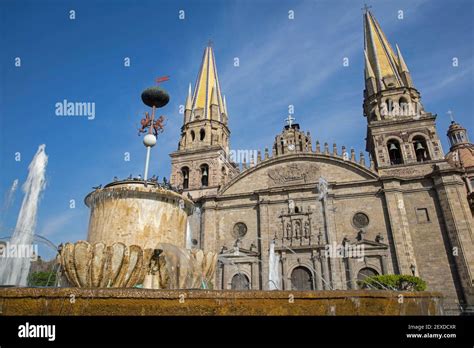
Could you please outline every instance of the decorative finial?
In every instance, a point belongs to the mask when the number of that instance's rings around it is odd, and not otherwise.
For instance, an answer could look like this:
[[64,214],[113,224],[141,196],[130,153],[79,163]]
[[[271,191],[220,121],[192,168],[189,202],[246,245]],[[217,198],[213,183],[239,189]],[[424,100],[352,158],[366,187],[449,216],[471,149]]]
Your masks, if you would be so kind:
[[292,125],[294,120],[296,119],[290,115],[292,114],[289,114],[287,118],[285,119],[287,124],[288,124],[288,125],[290,129]]
[[455,121],[454,118],[454,115],[452,111],[450,110],[448,110],[447,114],[448,114],[450,118],[452,123],[456,122]]
[[365,3],[363,8],[360,9],[365,11],[365,12],[366,14],[371,7],[372,9],[372,6],[369,6]]
[[208,41],[208,47],[213,47],[213,42],[210,38]]
[[[155,110],[164,106],[169,102],[169,95],[165,90],[157,86],[153,86],[143,91],[141,97],[144,104],[152,108],[151,117],[148,112],[145,112],[145,117],[141,121],[141,127],[138,131],[138,136],[142,133],[148,133],[144,138],[143,143],[147,149],[144,176],[145,186],[147,181],[150,153],[151,148],[156,144],[158,134],[163,132],[165,118],[162,114],[159,118],[155,119]],[[158,83],[169,80],[168,76],[157,78],[156,82]]]
[[168,81],[170,78],[170,76],[168,75],[164,76],[162,76],[155,79],[155,81],[157,84],[161,84],[160,83]]

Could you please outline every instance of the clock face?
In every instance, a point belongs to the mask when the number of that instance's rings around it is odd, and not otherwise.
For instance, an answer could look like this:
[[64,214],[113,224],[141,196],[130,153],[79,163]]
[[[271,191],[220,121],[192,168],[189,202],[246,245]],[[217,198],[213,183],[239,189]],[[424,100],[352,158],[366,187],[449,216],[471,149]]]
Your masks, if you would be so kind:
[[289,150],[292,151],[295,149],[295,145],[293,144],[289,144],[288,147]]

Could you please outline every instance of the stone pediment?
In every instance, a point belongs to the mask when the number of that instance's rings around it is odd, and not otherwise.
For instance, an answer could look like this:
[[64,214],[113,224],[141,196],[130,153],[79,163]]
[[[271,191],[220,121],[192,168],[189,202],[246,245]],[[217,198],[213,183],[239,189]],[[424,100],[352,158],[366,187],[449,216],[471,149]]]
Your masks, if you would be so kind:
[[328,182],[337,183],[344,183],[359,182],[365,180],[372,180],[378,178],[377,174],[362,166],[349,160],[345,160],[339,157],[310,153],[300,154],[279,156],[265,160],[256,165],[241,172],[220,190],[220,194],[232,194],[249,193],[272,188],[294,186],[294,185],[317,184],[319,177],[324,177]]
[[352,244],[355,245],[362,245],[367,249],[388,249],[388,245],[383,243],[378,242],[364,239],[360,240],[355,243]]
[[235,247],[233,248],[222,251],[219,255],[219,256],[227,258],[235,258],[250,257],[254,257],[259,256],[259,253],[248,249]]

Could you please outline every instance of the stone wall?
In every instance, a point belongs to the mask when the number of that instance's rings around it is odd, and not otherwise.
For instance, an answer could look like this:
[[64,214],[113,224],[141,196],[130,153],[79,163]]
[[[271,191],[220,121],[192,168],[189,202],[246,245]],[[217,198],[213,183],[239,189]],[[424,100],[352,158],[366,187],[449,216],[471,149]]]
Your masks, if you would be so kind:
[[[230,315],[234,316],[247,315],[271,316],[290,315],[443,315],[442,298],[439,293],[423,292],[349,291],[294,292],[282,291],[216,291],[194,290],[154,290],[132,289],[89,289],[67,288],[46,289],[34,288],[2,288],[0,292],[0,316],[31,316],[35,315],[72,316],[126,315],[133,316],[157,315],[176,316]],[[68,301],[74,294],[75,302]],[[400,294],[404,296],[400,302]]]

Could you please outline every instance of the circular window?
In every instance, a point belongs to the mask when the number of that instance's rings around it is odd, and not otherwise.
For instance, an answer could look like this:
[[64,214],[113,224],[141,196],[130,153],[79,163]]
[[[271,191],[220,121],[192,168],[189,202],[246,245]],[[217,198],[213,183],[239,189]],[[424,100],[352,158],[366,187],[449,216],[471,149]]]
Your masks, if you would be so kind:
[[233,228],[233,234],[235,238],[240,238],[246,235],[247,231],[247,227],[244,223],[240,222],[239,222],[235,224]]
[[369,223],[369,219],[367,215],[364,213],[358,212],[353,216],[353,220],[352,221],[354,226],[358,228],[363,228],[367,227]]

